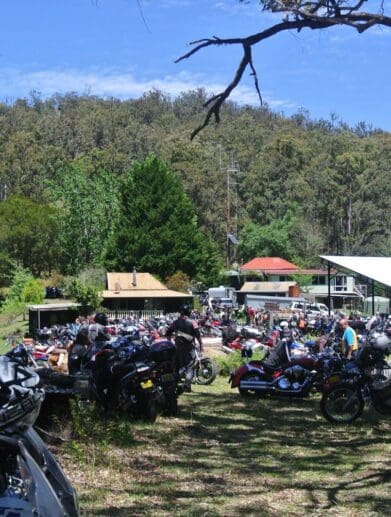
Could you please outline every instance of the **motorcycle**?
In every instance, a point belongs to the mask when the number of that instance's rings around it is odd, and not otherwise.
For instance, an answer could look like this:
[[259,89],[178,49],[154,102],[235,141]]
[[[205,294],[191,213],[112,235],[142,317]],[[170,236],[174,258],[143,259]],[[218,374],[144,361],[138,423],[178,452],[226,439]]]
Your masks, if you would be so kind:
[[42,517],[78,517],[79,511],[77,494],[54,457],[36,432],[32,427],[39,413],[45,393],[38,387],[39,377],[34,371],[11,357],[3,356],[0,359],[0,506],[2,515],[38,515]]
[[140,417],[153,423],[157,417],[157,388],[154,380],[155,374],[153,366],[145,360],[147,353],[145,345],[133,345],[123,346],[121,342],[107,347],[97,352],[92,359],[92,365],[90,381],[91,398],[106,410],[117,410],[132,414],[136,417]]
[[209,357],[205,357],[198,347],[194,347],[194,355],[191,367],[193,370],[193,383],[200,385],[210,385],[216,378],[218,371],[216,363]]
[[362,415],[366,401],[380,413],[386,415],[391,415],[391,366],[386,360],[387,355],[391,353],[391,338],[386,334],[374,334],[370,340],[357,353],[355,358],[338,371],[330,375],[325,381],[323,387],[323,394],[320,405],[321,413],[329,422],[341,424],[349,424],[355,421]]
[[31,348],[21,343],[19,343],[5,355],[15,360],[20,364],[33,368],[39,377],[39,386],[45,390],[46,395],[52,396],[61,395],[68,395],[70,396],[77,395],[83,398],[88,398],[88,373],[79,371],[77,375],[66,374],[56,371],[47,366],[43,366],[35,360]]
[[[320,390],[325,372],[335,368],[335,359],[327,353],[318,355],[314,354],[305,354],[288,359],[283,365],[273,368],[269,368],[263,363],[264,359],[255,361],[248,361],[252,356],[252,349],[242,349],[242,357],[247,359],[246,363],[239,367],[230,377],[231,388],[238,388],[240,394],[244,396],[251,395],[263,396],[267,394],[272,395],[303,397],[307,396],[313,391]],[[283,341],[279,346],[284,346]]]
[[192,358],[188,365],[181,368],[178,373],[178,390],[180,394],[186,391],[186,380],[191,375],[191,382],[200,385],[210,385],[216,378],[218,371],[216,363],[210,357],[204,357],[197,346],[194,346],[192,353]]
[[178,400],[177,377],[175,369],[175,364],[176,346],[170,341],[156,336],[149,348],[149,358],[155,365],[154,369],[155,375],[154,377],[157,391],[157,404],[166,416],[176,416],[178,408]]

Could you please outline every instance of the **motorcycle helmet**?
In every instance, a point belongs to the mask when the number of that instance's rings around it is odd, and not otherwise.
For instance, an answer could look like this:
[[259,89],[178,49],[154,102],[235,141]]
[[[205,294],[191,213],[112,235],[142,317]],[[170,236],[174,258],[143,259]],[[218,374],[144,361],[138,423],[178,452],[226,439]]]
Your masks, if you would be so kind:
[[108,322],[106,314],[102,312],[99,312],[95,314],[94,318],[95,322],[104,326],[106,326]]
[[23,432],[33,425],[37,419],[44,396],[44,391],[37,388],[39,381],[39,377],[34,371],[27,367],[23,367],[18,363],[9,358],[2,356],[0,359],[0,430],[15,428]]
[[287,321],[281,321],[280,326],[281,329],[288,328],[289,325]]
[[191,314],[191,309],[189,305],[187,304],[182,304],[180,307],[180,314],[189,317]]

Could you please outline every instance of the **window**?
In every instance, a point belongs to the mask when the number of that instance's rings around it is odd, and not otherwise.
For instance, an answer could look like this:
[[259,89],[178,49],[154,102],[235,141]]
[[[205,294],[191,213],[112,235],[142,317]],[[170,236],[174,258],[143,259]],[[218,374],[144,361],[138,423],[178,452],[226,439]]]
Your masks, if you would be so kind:
[[326,285],[327,283],[326,278],[327,277],[323,275],[319,275],[317,276],[313,276],[312,279],[312,285]]
[[346,275],[339,275],[335,277],[335,291],[340,292],[348,291],[347,290],[347,279]]

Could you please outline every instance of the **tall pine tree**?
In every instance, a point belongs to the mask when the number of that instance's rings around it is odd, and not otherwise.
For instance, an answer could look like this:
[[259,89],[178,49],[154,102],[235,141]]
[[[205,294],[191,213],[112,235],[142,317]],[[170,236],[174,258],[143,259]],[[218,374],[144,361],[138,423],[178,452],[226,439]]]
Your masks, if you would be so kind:
[[139,270],[156,274],[163,279],[181,270],[192,278],[197,278],[203,271],[206,261],[204,239],[198,228],[194,209],[182,186],[181,182],[167,166],[155,156],[149,156],[145,161],[136,163],[128,175],[121,191],[120,214],[115,230],[107,248],[105,264],[110,270],[131,271],[134,266]]

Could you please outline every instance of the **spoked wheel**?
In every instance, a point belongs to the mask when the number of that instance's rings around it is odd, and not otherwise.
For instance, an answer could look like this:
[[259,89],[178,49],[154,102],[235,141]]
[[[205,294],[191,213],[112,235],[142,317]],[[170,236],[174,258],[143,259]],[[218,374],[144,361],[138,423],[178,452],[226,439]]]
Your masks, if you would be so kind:
[[360,391],[352,386],[338,385],[333,388],[327,393],[323,395],[320,406],[323,416],[332,423],[345,424],[351,423],[361,416],[364,406],[364,402]]
[[202,385],[208,385],[212,383],[216,379],[217,373],[217,366],[212,359],[208,358],[202,358],[199,365],[197,367],[195,373],[195,383]]
[[[260,397],[263,394],[259,391],[254,389],[244,389],[240,387],[240,384],[238,388],[240,394],[245,397],[254,396]],[[249,372],[244,375],[241,379],[241,380],[246,381],[261,381],[262,379],[260,375],[256,372]]]

